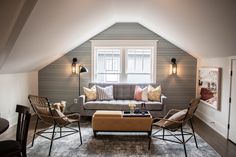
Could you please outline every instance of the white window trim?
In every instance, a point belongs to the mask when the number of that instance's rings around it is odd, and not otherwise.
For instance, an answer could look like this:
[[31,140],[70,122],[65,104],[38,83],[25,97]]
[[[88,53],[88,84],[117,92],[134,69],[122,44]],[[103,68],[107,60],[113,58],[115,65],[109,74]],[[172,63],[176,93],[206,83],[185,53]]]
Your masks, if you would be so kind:
[[[96,63],[95,57],[94,52],[95,54],[95,48],[103,48],[101,47],[108,48],[121,48],[121,60],[124,59],[124,58],[126,54],[123,53],[124,49],[131,48],[144,48],[146,47],[151,48],[149,47],[153,48],[152,58],[152,62],[154,62],[150,65],[154,65],[152,69],[152,73],[154,76],[150,78],[152,79],[150,83],[156,83],[156,78],[157,62],[156,64],[157,56],[157,44],[158,40],[90,40],[91,42],[91,53],[92,51],[91,58],[91,81],[94,82],[95,82],[94,77],[94,71]],[[121,71],[125,70],[126,71],[122,65],[122,63],[120,63],[121,65]],[[126,60],[125,61],[126,63]]]

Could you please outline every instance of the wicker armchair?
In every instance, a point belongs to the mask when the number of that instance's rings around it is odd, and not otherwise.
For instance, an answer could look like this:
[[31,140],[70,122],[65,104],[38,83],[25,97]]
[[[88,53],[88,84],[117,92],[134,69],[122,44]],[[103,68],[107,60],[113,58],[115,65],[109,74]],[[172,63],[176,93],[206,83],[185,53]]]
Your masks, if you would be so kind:
[[[35,137],[36,134],[50,140],[51,141],[49,151],[49,155],[50,157],[52,145],[54,140],[79,132],[80,138],[80,142],[82,145],[82,139],[80,125],[80,114],[76,113],[70,114],[66,114],[62,113],[59,109],[54,108],[50,105],[49,100],[45,97],[36,96],[32,95],[29,95],[28,98],[31,104],[34,111],[37,115],[37,119],[36,123],[32,142],[32,146],[33,146]],[[52,132],[46,131],[46,129],[44,130],[37,131],[38,121],[40,120],[46,124],[52,125]],[[67,127],[66,126],[73,123],[77,123],[78,125],[78,130],[70,127]],[[45,133],[52,133],[51,138],[48,137],[43,135]],[[55,137],[57,133],[61,133],[59,137]],[[67,128],[67,130],[62,130],[63,127]],[[56,131],[56,128],[59,128],[59,131]]]
[[[152,134],[152,137],[168,141],[178,143],[183,144],[184,148],[185,156],[187,157],[187,154],[185,145],[190,139],[190,138],[194,137],[195,143],[197,148],[198,148],[197,141],[195,135],[194,129],[191,121],[194,114],[197,108],[200,101],[200,99],[198,98],[191,100],[188,108],[184,110],[171,109],[164,118],[155,118],[154,117],[152,126],[162,128]],[[190,126],[192,130],[192,132],[183,131],[183,126],[188,122],[190,122]],[[165,136],[172,136],[176,138],[178,140],[165,139]],[[190,137],[186,140],[185,141],[184,135],[190,135]],[[163,134],[162,135],[158,135],[156,134],[162,130],[163,132]],[[180,134],[172,133],[178,131],[179,129],[181,133]],[[165,130],[169,132],[171,134],[165,135],[165,134]],[[179,138],[178,137],[178,136],[182,136],[182,140]],[[162,138],[159,137],[162,136]],[[150,143],[149,146],[150,148]]]

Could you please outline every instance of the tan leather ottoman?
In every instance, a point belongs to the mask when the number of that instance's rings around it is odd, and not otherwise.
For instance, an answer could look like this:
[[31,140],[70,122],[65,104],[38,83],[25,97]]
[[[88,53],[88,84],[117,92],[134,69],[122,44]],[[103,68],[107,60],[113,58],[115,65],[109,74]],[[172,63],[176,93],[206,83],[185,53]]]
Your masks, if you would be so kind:
[[129,132],[147,132],[149,136],[151,134],[152,118],[152,117],[149,113],[149,116],[124,116],[123,111],[96,111],[93,116],[92,119],[92,126],[94,133],[95,137],[96,136],[96,132],[102,131],[100,132],[108,131],[113,132],[111,131],[115,131],[124,132],[122,131]]

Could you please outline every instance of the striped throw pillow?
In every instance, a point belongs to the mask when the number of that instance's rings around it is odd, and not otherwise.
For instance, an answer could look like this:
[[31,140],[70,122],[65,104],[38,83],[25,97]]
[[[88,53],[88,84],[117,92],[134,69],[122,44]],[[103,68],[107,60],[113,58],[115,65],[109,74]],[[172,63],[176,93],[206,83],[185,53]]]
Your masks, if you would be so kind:
[[113,100],[114,99],[113,94],[113,86],[107,86],[103,88],[104,87],[96,86],[97,96],[97,100]]

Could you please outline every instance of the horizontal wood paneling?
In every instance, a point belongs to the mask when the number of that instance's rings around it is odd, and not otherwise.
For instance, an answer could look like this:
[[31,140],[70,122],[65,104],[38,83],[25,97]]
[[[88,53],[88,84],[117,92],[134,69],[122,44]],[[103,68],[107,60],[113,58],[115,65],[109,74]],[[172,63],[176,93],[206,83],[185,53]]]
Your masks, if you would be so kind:
[[[167,109],[175,108],[179,108],[181,109],[187,107],[188,103],[191,98],[195,97],[196,68],[196,59],[190,55],[173,44],[164,39],[163,38],[137,23],[117,23],[100,33],[90,39],[91,40],[158,40],[157,55],[157,83],[161,84],[163,92],[167,97]],[[72,58],[76,57],[79,63],[84,65],[88,68],[89,72],[81,74],[81,94],[82,92],[82,87],[87,86],[90,81],[91,73],[91,44],[89,40],[84,43],[69,52],[65,55],[54,62],[50,64],[44,68],[39,72],[39,94],[48,97],[51,101],[56,102],[62,100],[66,100],[70,106],[73,102],[74,98],[78,98],[78,78],[71,75],[71,68]],[[169,76],[169,70],[170,62],[171,58],[176,58],[177,62],[178,70],[178,76]]]

